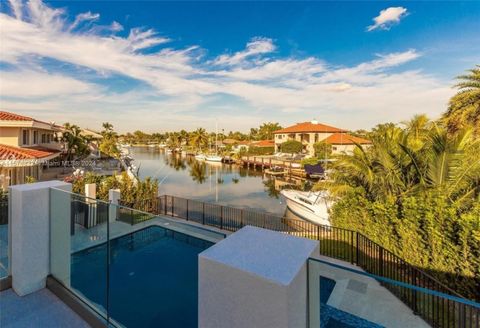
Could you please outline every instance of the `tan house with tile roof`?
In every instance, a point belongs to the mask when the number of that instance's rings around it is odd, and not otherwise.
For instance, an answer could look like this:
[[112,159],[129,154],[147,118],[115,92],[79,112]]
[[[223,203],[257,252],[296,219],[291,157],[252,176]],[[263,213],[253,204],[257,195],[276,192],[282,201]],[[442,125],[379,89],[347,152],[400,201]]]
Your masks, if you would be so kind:
[[282,143],[289,140],[296,140],[302,143],[304,147],[304,151],[313,157],[315,153],[313,145],[318,142],[324,141],[332,145],[332,150],[334,154],[345,153],[351,153],[355,147],[356,144],[367,145],[372,143],[368,140],[350,135],[349,135],[347,130],[342,129],[320,123],[314,120],[307,122],[298,123],[294,125],[274,132],[275,152],[279,152]]
[[62,150],[62,145],[55,141],[55,134],[61,131],[61,127],[56,125],[13,113],[4,111],[0,111],[0,189],[5,189],[10,185],[25,183],[27,175],[41,181],[43,167],[47,161],[53,159],[58,156]]

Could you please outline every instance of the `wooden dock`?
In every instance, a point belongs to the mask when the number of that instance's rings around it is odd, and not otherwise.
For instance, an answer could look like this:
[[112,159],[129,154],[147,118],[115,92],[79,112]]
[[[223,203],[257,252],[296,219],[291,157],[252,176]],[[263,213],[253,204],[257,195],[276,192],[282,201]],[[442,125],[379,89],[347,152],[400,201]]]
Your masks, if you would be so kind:
[[240,164],[247,167],[260,168],[263,170],[270,169],[274,167],[278,167],[283,168],[287,175],[293,175],[302,177],[306,177],[306,173],[299,162],[280,160],[272,157],[266,156],[243,156],[240,160]]

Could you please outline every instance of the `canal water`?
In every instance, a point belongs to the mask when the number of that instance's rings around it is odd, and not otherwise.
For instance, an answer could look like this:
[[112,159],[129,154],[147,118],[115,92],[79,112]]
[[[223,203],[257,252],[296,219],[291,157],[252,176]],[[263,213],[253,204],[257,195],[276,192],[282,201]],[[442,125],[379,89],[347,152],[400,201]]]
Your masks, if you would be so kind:
[[259,170],[248,169],[237,165],[196,161],[193,156],[182,156],[178,154],[166,154],[162,149],[145,147],[130,147],[129,152],[139,170],[140,178],[152,177],[159,181],[159,194],[165,194],[241,208],[268,212],[280,215],[285,215],[286,205],[284,200],[279,193],[282,187],[302,188],[304,183],[299,180],[286,180],[279,178],[269,177]]

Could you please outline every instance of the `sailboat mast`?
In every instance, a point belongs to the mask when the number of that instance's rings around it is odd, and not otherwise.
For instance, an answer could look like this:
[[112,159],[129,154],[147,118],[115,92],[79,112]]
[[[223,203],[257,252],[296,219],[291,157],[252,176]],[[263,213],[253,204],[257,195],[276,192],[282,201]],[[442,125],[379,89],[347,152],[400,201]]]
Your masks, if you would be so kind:
[[218,144],[217,140],[218,136],[218,121],[216,121],[216,126],[215,141],[215,155],[218,155]]

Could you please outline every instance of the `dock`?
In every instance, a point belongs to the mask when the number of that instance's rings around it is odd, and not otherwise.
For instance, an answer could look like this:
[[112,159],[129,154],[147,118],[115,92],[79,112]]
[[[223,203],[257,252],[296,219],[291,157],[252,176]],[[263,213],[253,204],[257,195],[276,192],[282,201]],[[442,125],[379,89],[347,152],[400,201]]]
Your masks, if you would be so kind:
[[306,173],[299,162],[284,160],[277,159],[273,157],[269,156],[243,156],[239,161],[241,165],[248,167],[256,168],[261,168],[262,170],[269,169],[269,170],[274,167],[278,167],[283,168],[284,173],[287,175],[293,175],[306,178]]

